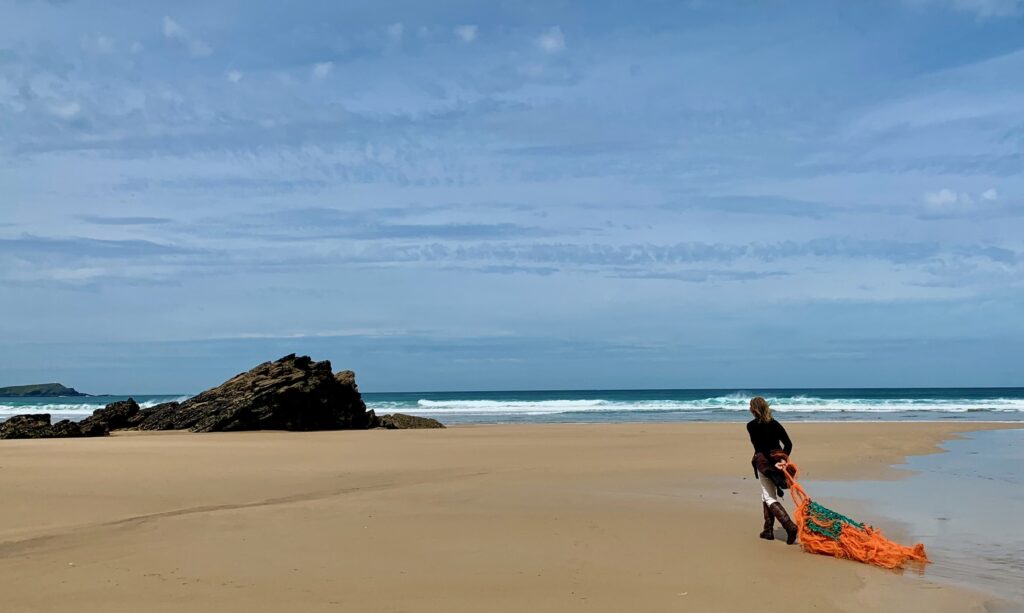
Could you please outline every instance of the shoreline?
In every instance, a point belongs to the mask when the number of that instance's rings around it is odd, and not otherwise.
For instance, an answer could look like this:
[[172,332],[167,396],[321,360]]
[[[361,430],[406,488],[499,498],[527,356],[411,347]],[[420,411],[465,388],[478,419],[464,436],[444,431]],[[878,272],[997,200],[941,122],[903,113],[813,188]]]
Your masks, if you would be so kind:
[[[792,593],[821,610],[878,609],[980,611],[994,599],[988,594],[904,577],[860,564],[807,555],[794,546],[759,540],[760,504],[749,467],[749,443],[734,421],[681,423],[489,424],[459,425],[445,430],[210,433],[119,433],[109,438],[2,442],[0,446],[0,489],[10,494],[0,511],[0,588],[17,610],[175,610],[184,606],[222,610],[336,609],[438,611],[472,608],[479,610],[655,610],[792,606]],[[805,481],[899,478],[909,473],[893,466],[910,456],[943,453],[941,442],[970,431],[1021,427],[1019,422],[787,422]],[[794,589],[772,589],[770,567],[783,564]]]

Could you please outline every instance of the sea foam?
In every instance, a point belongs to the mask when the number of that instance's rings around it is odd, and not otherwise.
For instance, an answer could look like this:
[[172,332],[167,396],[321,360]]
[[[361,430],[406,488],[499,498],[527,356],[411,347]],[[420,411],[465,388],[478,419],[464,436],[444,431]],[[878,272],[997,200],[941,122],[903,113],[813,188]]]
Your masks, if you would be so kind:
[[[571,413],[608,412],[742,412],[748,410],[750,394],[729,394],[693,400],[652,399],[614,400],[600,398],[524,400],[511,398],[506,400],[440,399],[419,399],[414,407],[395,402],[369,406],[379,410],[409,410],[424,414],[537,415]],[[1024,399],[1016,398],[961,399],[951,398],[898,398],[894,399],[824,398],[802,395],[792,397],[768,398],[774,410],[780,413],[889,413],[924,412],[947,413],[989,412],[1024,412]]]

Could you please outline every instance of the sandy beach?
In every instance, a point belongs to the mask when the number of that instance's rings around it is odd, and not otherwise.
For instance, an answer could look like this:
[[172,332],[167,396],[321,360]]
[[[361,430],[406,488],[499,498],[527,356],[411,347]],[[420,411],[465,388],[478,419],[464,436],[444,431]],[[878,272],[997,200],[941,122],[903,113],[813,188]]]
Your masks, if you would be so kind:
[[[762,509],[749,466],[750,449],[742,424],[646,424],[478,426],[442,430],[293,433],[265,432],[223,434],[123,433],[104,439],[2,441],[0,448],[0,611],[765,611],[985,611],[986,595],[853,563],[804,554],[798,547],[758,539]],[[901,472],[888,467],[908,455],[936,452],[941,441],[964,431],[1007,426],[981,423],[805,423],[788,425],[805,479],[899,478]]]

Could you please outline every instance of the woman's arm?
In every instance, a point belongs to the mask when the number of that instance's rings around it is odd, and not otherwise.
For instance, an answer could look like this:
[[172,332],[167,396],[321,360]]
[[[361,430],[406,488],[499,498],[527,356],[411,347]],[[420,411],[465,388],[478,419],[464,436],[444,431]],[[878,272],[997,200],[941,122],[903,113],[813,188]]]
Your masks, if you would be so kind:
[[776,423],[778,426],[778,433],[780,442],[783,444],[783,450],[788,457],[791,454],[793,445],[785,429],[777,420]]

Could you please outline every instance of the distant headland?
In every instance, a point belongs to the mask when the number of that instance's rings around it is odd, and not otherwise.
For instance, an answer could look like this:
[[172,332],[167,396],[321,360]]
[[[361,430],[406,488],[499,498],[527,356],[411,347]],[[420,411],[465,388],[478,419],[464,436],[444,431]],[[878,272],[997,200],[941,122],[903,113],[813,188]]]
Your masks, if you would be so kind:
[[89,395],[80,392],[71,387],[67,387],[59,383],[48,383],[46,384],[38,384],[4,387],[0,387],[0,397],[82,397]]

